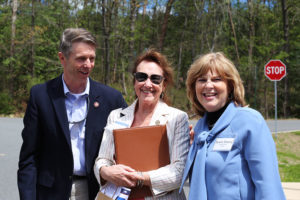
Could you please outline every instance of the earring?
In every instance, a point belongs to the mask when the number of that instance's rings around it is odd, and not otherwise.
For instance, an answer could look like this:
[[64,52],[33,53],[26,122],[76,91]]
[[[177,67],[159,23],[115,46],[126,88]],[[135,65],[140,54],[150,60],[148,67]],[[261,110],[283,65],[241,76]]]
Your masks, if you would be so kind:
[[162,92],[160,96],[161,99],[165,98],[164,97],[164,92]]

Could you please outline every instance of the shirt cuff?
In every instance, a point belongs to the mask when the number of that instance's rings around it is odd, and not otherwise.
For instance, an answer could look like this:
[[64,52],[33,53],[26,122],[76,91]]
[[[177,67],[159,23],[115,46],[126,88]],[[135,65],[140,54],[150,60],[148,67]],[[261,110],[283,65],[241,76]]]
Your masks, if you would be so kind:
[[110,166],[114,164],[115,163],[112,163],[108,161],[105,159],[96,159],[94,167],[94,173],[99,184],[101,186],[100,174],[99,172],[101,168],[101,167],[106,166]]

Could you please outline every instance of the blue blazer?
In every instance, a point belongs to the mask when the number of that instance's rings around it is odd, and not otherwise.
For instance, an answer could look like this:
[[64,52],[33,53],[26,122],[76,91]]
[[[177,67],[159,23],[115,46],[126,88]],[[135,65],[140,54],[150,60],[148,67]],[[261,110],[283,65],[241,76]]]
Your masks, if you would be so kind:
[[[285,199],[281,183],[278,167],[275,145],[271,134],[262,115],[253,109],[242,107],[237,107],[234,103],[230,103],[224,112],[211,130],[209,130],[206,121],[206,115],[198,121],[194,129],[195,133],[195,139],[190,149],[185,168],[182,185],[189,176],[190,180],[190,189],[189,200],[200,200],[204,199],[215,200],[251,200],[255,199],[260,200],[264,199],[269,200],[281,200]],[[198,141],[204,133],[209,134],[205,141],[207,146],[206,153],[203,164],[198,161],[197,154],[199,154],[203,145]],[[232,148],[221,151],[215,148],[219,146],[216,141],[224,140],[224,138],[231,138],[233,142]],[[205,181],[199,181],[199,174],[200,170],[204,168],[203,175]]]
[[[65,200],[69,199],[71,189],[73,169],[73,160],[68,122],[65,105],[65,96],[63,90],[62,76],[58,77],[43,84],[37,85],[32,88],[30,92],[30,97],[24,119],[24,128],[22,132],[23,142],[20,153],[18,175],[18,187],[21,200]],[[85,144],[86,174],[88,182],[89,199],[94,200],[99,189],[99,185],[95,177],[92,169],[99,150],[105,125],[106,125],[108,115],[113,110],[118,108],[127,106],[120,92],[114,89],[96,82],[90,79],[90,91],[89,95],[90,101],[90,105],[86,121]],[[98,107],[93,105],[96,102],[100,103]]]

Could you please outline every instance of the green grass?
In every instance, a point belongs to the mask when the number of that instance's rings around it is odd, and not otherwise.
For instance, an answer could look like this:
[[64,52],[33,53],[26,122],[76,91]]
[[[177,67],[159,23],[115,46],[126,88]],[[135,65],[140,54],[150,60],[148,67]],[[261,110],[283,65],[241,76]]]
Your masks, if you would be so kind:
[[294,134],[300,136],[300,131],[298,132],[294,132]]
[[280,170],[281,178],[283,182],[300,182],[300,164],[295,164],[297,165],[279,165]]
[[280,133],[277,138],[278,139],[274,138],[276,145],[278,159],[280,175],[283,182],[300,182],[300,132],[293,132],[291,133]]

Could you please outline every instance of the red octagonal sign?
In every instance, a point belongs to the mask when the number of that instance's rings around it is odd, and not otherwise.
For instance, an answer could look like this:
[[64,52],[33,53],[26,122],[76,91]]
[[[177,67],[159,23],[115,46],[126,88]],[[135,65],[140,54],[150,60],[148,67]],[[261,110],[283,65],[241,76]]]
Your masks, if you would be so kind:
[[279,60],[271,60],[265,65],[264,72],[265,72],[265,76],[269,78],[272,81],[279,81],[284,77],[286,76],[286,67],[284,63]]

